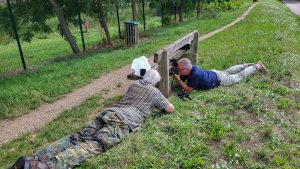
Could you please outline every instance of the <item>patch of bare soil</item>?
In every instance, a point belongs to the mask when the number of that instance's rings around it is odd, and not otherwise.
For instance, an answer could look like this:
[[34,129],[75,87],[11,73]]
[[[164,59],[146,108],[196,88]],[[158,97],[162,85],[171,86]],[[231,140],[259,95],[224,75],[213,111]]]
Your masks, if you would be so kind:
[[250,113],[244,110],[241,110],[236,113],[239,117],[240,117],[238,121],[239,124],[246,126],[251,126],[260,121],[253,113]]
[[[245,110],[241,110],[236,113],[236,114],[239,118],[238,122],[239,124],[247,127],[248,126],[255,126],[260,124],[257,124],[261,121],[257,116],[252,113],[249,112]],[[260,135],[259,131],[256,131],[256,130],[252,132],[251,133],[249,136],[249,140],[244,141],[241,143],[241,147],[243,147],[243,149],[256,149],[261,146],[261,144],[259,140]]]
[[250,145],[256,149],[259,147],[260,147],[261,144],[259,140],[260,134],[258,131],[253,131],[255,132],[251,133],[250,137],[250,141],[249,145]]

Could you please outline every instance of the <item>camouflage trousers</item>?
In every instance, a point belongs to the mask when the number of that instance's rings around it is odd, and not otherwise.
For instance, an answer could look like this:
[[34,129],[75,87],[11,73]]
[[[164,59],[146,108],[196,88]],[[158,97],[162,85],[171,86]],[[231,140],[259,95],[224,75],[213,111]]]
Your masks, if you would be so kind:
[[85,128],[80,132],[76,134],[65,137],[51,144],[50,144],[34,154],[35,158],[42,161],[46,162],[50,168],[59,169],[63,169],[72,168],[77,165],[80,165],[85,159],[89,157],[94,156],[107,150],[117,144],[121,142],[129,133],[129,128],[127,124],[121,119],[117,116],[115,112],[103,111]]

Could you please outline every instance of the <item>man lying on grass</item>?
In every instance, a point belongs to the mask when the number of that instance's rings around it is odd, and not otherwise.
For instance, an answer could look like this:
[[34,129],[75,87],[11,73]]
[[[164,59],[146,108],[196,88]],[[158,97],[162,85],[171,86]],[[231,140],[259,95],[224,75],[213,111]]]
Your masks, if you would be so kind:
[[[173,77],[177,82],[186,92],[190,93],[193,89],[200,90],[205,90],[214,88],[220,85],[223,86],[227,86],[236,83],[258,71],[265,73],[266,69],[263,63],[259,62],[256,64],[250,63],[233,66],[223,71],[213,70],[207,71],[200,68],[195,65],[192,65],[190,60],[186,58],[178,60],[178,68],[180,75],[173,74]],[[184,82],[187,81],[187,84]]]
[[154,87],[161,79],[159,73],[155,70],[152,69],[147,71],[142,80],[135,81],[129,88],[124,97],[118,102],[112,106],[101,111],[91,123],[79,133],[65,137],[53,143],[48,145],[34,154],[32,157],[20,157],[12,167],[13,168],[46,169],[54,168],[59,169],[73,168],[74,166],[79,165],[87,158],[106,151],[123,140],[131,132],[138,131],[141,124],[150,113],[153,108],[163,109],[167,112],[173,112],[175,108],[162,94],[158,89]]

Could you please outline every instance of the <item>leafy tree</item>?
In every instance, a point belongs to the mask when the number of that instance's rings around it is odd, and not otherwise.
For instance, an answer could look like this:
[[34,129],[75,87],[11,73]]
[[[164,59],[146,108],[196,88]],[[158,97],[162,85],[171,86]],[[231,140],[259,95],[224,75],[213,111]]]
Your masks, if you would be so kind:
[[131,0],[132,15],[132,17],[133,21],[137,21],[137,13],[136,8],[137,4],[136,0]]
[[68,27],[68,24],[65,19],[62,11],[59,6],[59,4],[55,1],[57,0],[49,0],[49,2],[51,5],[53,9],[53,10],[57,17],[59,21],[60,26],[62,30],[63,34],[69,43],[72,49],[75,54],[79,54],[80,52],[80,51],[70,31]]
[[112,40],[110,34],[105,17],[103,5],[103,0],[98,0],[99,12],[99,21],[101,26],[104,30],[106,35],[107,41],[110,46],[113,46]]
[[[20,37],[25,41],[31,42],[32,38],[34,37],[34,33],[39,32],[43,32],[48,33],[52,32],[50,26],[46,24],[46,21],[56,15],[58,18],[62,32],[66,39],[69,43],[72,49],[75,54],[79,54],[80,51],[68,27],[68,22],[64,19],[64,15],[60,5],[54,0],[43,1],[37,0],[16,0],[12,1],[12,8],[18,31]],[[1,18],[0,27],[6,28],[4,30],[12,37],[14,36],[11,22],[7,6],[3,7],[0,7],[0,20]]]
[[[33,36],[34,36],[34,32],[38,32],[40,31],[47,32],[51,32],[51,28],[50,27],[46,25],[46,21],[47,17],[49,17],[48,13],[52,13],[51,8],[47,7],[47,8],[42,7],[45,6],[49,6],[46,1],[40,2],[36,0],[28,1],[23,1],[17,0],[12,2],[11,3],[12,9],[16,23],[17,28],[19,32],[19,36],[25,41],[31,41]],[[0,26],[4,28],[3,30],[4,30],[12,37],[14,37],[14,34],[12,26],[12,22],[8,12],[8,7],[6,6],[1,6],[0,9],[0,20],[1,18]],[[30,9],[29,6],[33,5],[34,3],[35,7]]]
[[[45,22],[56,15],[59,21],[58,29],[64,38],[69,42],[72,49],[74,53],[78,54],[80,52],[74,39],[68,27],[68,22],[78,26],[77,8],[75,0],[50,0],[46,1],[34,0],[16,0],[13,7],[17,22],[18,30],[20,30],[20,36],[24,40],[31,41],[32,37],[33,37],[35,32],[46,32],[48,33],[52,31],[50,27]],[[112,40],[109,32],[107,23],[106,21],[107,13],[112,12],[114,8],[112,5],[114,5],[112,1],[104,0],[80,0],[79,3],[80,11],[90,16],[99,18],[100,27],[104,30],[108,44],[112,46]],[[0,7],[0,19],[5,22],[0,22],[0,27],[11,27],[11,23],[7,11],[8,11],[6,7]],[[12,29],[6,29],[10,35],[13,35]]]
[[196,9],[197,13],[196,11],[197,16],[196,14],[197,18],[201,17],[200,16],[200,12],[201,6],[200,7],[201,0],[196,0]]
[[108,13],[114,11],[116,1],[102,0],[84,0],[80,1],[81,12],[82,12],[92,17],[98,17],[99,19],[100,26],[104,31],[106,37],[107,43],[111,46],[113,45],[111,36],[109,31],[107,22],[106,20]]
[[196,7],[196,17],[199,18],[200,17],[201,5],[208,3],[207,2],[207,0],[195,0],[196,2],[195,1]]
[[179,21],[182,22],[184,17],[184,13],[186,12],[190,12],[194,10],[195,8],[194,1],[196,0],[149,0],[149,4],[150,8],[156,8],[158,12],[159,11],[161,10],[158,10],[163,8],[164,14],[165,15],[172,15],[170,14],[174,13],[174,9],[176,6],[176,11],[178,6]]

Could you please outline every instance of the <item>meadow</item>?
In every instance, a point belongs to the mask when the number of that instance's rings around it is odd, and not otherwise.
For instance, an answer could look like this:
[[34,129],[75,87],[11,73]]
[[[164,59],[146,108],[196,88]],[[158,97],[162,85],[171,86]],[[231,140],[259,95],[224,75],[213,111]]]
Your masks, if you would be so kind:
[[[141,37],[142,37],[140,45],[130,48],[121,47],[111,48],[104,48],[100,50],[89,53],[81,57],[74,56],[72,55],[68,57],[60,57],[53,59],[46,64],[43,64],[37,68],[28,71],[14,76],[7,76],[1,77],[0,86],[0,120],[7,119],[13,119],[29,112],[44,103],[51,103],[60,98],[65,94],[69,93],[75,89],[80,87],[100,76],[106,73],[131,63],[132,59],[143,55],[150,56],[163,46],[168,44],[177,39],[194,30],[198,30],[201,35],[216,29],[231,22],[232,21],[244,12],[251,2],[247,0],[240,8],[232,11],[228,11],[220,12],[219,15],[216,19],[191,19],[183,23],[174,23],[167,26],[154,29],[150,29],[142,33]],[[45,53],[52,51],[50,50],[44,49]],[[41,43],[38,47],[45,47]],[[59,46],[52,46],[55,48],[59,48]]]
[[[276,168],[300,168],[299,144],[300,132],[299,127],[300,97],[300,19],[283,4],[276,0],[264,0],[242,21],[236,25],[200,43],[199,66],[205,69],[223,69],[232,65],[260,61],[264,62],[268,70],[267,74],[257,74],[237,84],[226,87],[221,87],[207,91],[196,91],[191,94],[192,101],[183,101],[175,96],[170,97],[170,101],[175,104],[176,109],[175,113],[166,114],[159,112],[154,112],[152,116],[148,118],[140,131],[132,134],[123,142],[105,153],[89,159],[82,165],[76,168],[230,168],[249,168],[253,169]],[[90,98],[81,105],[69,111],[64,112],[56,119],[32,135],[28,133],[0,147],[1,167],[5,168],[21,155],[29,155],[49,143],[79,130],[97,114],[98,110],[120,99],[121,96],[105,100],[99,94]],[[173,25],[156,32],[151,32],[152,36],[157,35],[158,37],[169,33],[174,36],[179,34],[189,32],[197,26],[203,26],[199,30],[201,34],[210,30],[204,28],[204,22],[209,24],[210,28],[218,28],[221,21],[226,23],[225,18],[238,16],[239,12],[235,11],[234,13],[224,13],[215,20],[195,21],[184,25],[184,29],[178,25]],[[137,55],[140,49],[147,54],[152,53],[155,47],[148,42],[143,42],[149,46],[149,51],[142,47],[135,49],[123,49]],[[173,36],[164,41],[161,46],[178,38]],[[95,54],[81,60],[99,58]],[[159,39],[152,38],[150,42],[159,43]],[[128,57],[124,62],[129,62],[132,57]],[[109,55],[111,59],[115,55]]]
[[292,13],[280,2],[273,0],[266,0],[256,7],[245,20],[235,26],[200,43],[200,66],[206,69],[223,69],[232,65],[243,63],[248,63],[260,61],[264,62],[268,69],[268,75],[257,74],[238,84],[232,86],[219,88],[207,91],[196,91],[190,96],[194,99],[190,101],[183,101],[174,96],[170,100],[175,104],[177,111],[172,114],[157,113],[147,120],[141,132],[133,134],[123,143],[104,154],[88,160],[81,168],[93,168],[97,167],[104,168],[300,168],[299,156],[300,128],[300,84],[300,19]]
[[[288,10],[282,3],[275,0],[266,0],[254,8],[246,19],[234,26],[200,43],[200,66],[205,69],[222,69],[235,64],[260,61],[264,62],[268,69],[267,75],[257,74],[237,84],[226,87],[221,87],[207,91],[196,91],[191,94],[192,101],[183,101],[175,96],[170,97],[170,101],[176,106],[176,112],[168,114],[157,112],[147,119],[140,132],[133,133],[122,143],[97,157],[91,158],[77,168],[257,168],[300,168],[299,144],[300,140],[299,120],[300,104],[300,33],[300,19]],[[56,119],[33,135],[28,133],[9,143],[1,145],[0,154],[0,161],[1,167],[10,164],[19,156],[33,153],[39,148],[64,136],[75,132],[79,130],[98,113],[98,110],[120,99],[119,97],[103,100],[100,94],[90,98],[81,105],[69,111],[64,112]],[[199,30],[201,34],[214,29],[225,23],[237,16],[246,9],[246,5],[242,10],[223,14],[215,20],[194,21],[184,25],[175,25],[153,32],[149,32],[153,38],[137,48],[125,49],[123,50],[134,55],[142,53],[151,54],[156,47],[153,43],[163,45],[200,26]],[[104,59],[96,53],[88,57],[69,61],[71,65],[87,60],[92,61]],[[118,64],[127,64],[134,56],[122,57],[124,61]],[[111,51],[110,59],[118,62],[115,57],[116,51]],[[160,39],[163,34],[165,39]],[[166,36],[174,33],[174,36]],[[96,76],[90,73],[91,77]],[[142,47],[147,44],[147,48]]]

